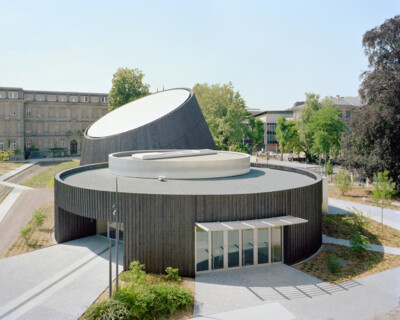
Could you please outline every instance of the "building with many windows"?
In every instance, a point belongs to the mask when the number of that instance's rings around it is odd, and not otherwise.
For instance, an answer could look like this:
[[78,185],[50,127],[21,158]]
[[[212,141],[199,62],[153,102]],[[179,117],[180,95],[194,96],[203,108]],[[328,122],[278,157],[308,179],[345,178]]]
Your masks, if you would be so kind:
[[16,153],[10,159],[21,160],[26,155],[33,157],[72,156],[81,154],[83,132],[88,126],[108,112],[108,95],[104,93],[95,93],[25,90],[21,88],[0,87],[0,150],[12,150]]
[[264,140],[265,150],[271,152],[279,152],[279,145],[276,139],[275,131],[277,124],[277,119],[283,116],[290,120],[293,116],[293,110],[280,110],[278,111],[264,111],[254,114],[255,117],[259,119],[264,123],[265,129],[264,136]]
[[[342,97],[339,95],[334,96],[326,97],[331,100],[333,106],[337,107],[340,112],[339,116],[341,117],[344,122],[348,125],[352,113],[355,109],[367,105],[363,103],[359,97]],[[294,119],[298,119],[300,116],[301,110],[304,105],[304,102],[300,103],[296,103],[292,108],[293,114]]]

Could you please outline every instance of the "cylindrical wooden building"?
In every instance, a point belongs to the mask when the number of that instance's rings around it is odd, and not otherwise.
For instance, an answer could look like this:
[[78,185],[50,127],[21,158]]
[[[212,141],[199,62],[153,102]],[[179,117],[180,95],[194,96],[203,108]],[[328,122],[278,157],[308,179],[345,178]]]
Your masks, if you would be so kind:
[[[148,271],[162,273],[169,266],[179,269],[180,275],[193,277],[196,273],[274,263],[292,264],[302,260],[316,252],[321,245],[321,224],[322,182],[320,176],[306,170],[263,164],[252,164],[251,169],[249,159],[239,153],[204,151],[188,151],[179,155],[179,149],[125,152],[110,155],[110,162],[88,165],[66,170],[57,174],[55,178],[55,221],[56,241],[62,242],[103,232],[105,221],[114,221],[112,206],[115,200],[115,181],[118,177],[119,204],[123,226],[124,258],[124,267],[128,268],[130,261],[137,260],[145,264]],[[135,167],[139,167],[136,173],[126,174]],[[244,166],[244,161],[248,161],[248,170]]]

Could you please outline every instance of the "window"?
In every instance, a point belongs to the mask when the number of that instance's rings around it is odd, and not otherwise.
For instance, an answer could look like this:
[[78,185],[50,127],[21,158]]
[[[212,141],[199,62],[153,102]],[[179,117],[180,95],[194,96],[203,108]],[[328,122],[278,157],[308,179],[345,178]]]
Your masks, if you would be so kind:
[[53,148],[54,146],[54,140],[49,140],[48,145],[49,148]]
[[41,149],[43,147],[43,143],[42,140],[38,140],[37,147],[37,148]]
[[76,96],[71,96],[70,99],[71,102],[77,102],[77,100],[78,100]]
[[89,97],[87,96],[83,96],[83,102],[89,102]]
[[32,109],[28,108],[26,110],[26,116],[29,117],[31,116],[31,110]]
[[213,270],[220,269],[224,268],[224,245],[223,232],[221,231],[213,231],[212,234],[212,268]]
[[0,150],[5,150],[4,147],[4,141],[0,141]]
[[341,111],[339,112],[339,116],[341,119],[343,115]]
[[346,110],[346,118],[350,118],[351,116],[352,111],[348,110]]
[[205,271],[209,270],[209,251],[208,232],[207,232],[202,229],[198,227],[196,227],[196,269],[198,272],[201,271]]
[[18,99],[18,92],[10,91],[8,93],[8,98],[13,99]]
[[59,96],[59,101],[62,102],[66,102],[67,100],[66,96]]
[[101,97],[101,102],[103,103],[107,103],[108,101],[107,97]]
[[14,140],[10,140],[10,149],[12,150],[16,150],[16,141]]
[[26,141],[26,147],[27,149],[31,149],[32,145],[32,142],[30,141]]
[[64,139],[61,139],[60,142],[60,147],[63,148],[64,148],[66,144]]
[[5,98],[6,96],[4,91],[1,91],[0,94],[0,98]]

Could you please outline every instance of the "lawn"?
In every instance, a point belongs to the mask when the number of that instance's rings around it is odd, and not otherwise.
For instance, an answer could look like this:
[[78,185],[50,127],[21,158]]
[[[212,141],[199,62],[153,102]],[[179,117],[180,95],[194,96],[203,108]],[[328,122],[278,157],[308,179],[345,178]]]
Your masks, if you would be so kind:
[[[327,244],[321,253],[308,261],[295,266],[298,269],[322,280],[331,283],[339,283],[377,273],[400,266],[400,256],[370,251],[360,252],[356,252],[349,247]],[[363,216],[355,214],[348,214],[344,215],[327,215],[323,217],[323,228],[327,236],[337,238],[350,240],[354,234],[359,234],[366,237],[371,244],[383,245],[393,247],[400,247],[400,231],[384,226],[384,232],[381,231],[381,225],[373,220]]]
[[24,164],[26,163],[20,163],[22,162],[17,163],[13,162],[0,162],[0,175],[2,175],[12,170],[16,169]]
[[[54,226],[54,204],[52,201],[51,203],[43,204],[39,209],[34,212],[33,216],[36,214],[43,214],[44,218],[43,222],[39,227],[33,228],[29,235],[28,241],[21,236],[20,233],[18,237],[5,255],[5,257],[9,257],[25,253],[54,245],[51,238],[52,233]],[[29,221],[28,225],[33,226],[34,224],[34,217]]]
[[[371,244],[381,245],[391,247],[400,247],[400,231],[384,225],[382,230],[381,224],[371,219],[364,217],[360,217],[354,214],[345,214],[343,215],[338,214],[334,215],[327,215],[323,216],[323,228],[326,235],[330,237],[349,240],[354,233],[358,231],[369,239]],[[360,223],[362,227],[359,227]]]
[[[54,175],[59,172],[63,170],[79,166],[79,160],[68,161],[59,163],[42,172],[27,180],[22,182],[21,185],[22,185],[34,188],[48,188],[50,189],[54,187]],[[49,164],[43,163],[47,166]]]

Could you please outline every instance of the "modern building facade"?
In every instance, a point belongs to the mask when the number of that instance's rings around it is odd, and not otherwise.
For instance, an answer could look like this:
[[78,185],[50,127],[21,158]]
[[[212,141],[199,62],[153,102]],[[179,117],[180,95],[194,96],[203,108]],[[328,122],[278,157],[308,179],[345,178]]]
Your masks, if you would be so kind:
[[276,139],[275,130],[277,125],[277,121],[282,115],[289,120],[293,118],[293,110],[276,110],[274,111],[264,111],[254,114],[254,117],[258,118],[263,122],[265,127],[264,136],[264,146],[265,151],[274,152],[278,153],[279,149],[279,145]]
[[0,150],[13,150],[16,154],[11,159],[20,160],[24,158],[24,153],[27,152],[38,157],[67,156],[81,155],[83,133],[88,126],[108,112],[108,95],[104,93],[96,93],[49,91],[39,91],[25,90],[21,88],[0,87]]
[[[60,172],[55,176],[55,235],[57,242],[63,242],[86,236],[104,233],[107,225],[113,226],[116,221],[112,207],[118,206],[119,220],[122,224],[124,248],[124,268],[128,268],[131,261],[138,260],[146,265],[146,270],[160,274],[169,266],[179,269],[180,275],[192,277],[197,273],[279,263],[293,264],[315,253],[321,246],[321,230],[322,181],[319,175],[301,169],[255,163],[250,165],[250,156],[242,153],[217,151],[210,148],[196,148],[195,145],[213,145],[204,128],[200,137],[194,135],[185,122],[172,120],[182,118],[197,124],[201,128],[204,121],[191,89],[178,89],[143,98],[108,114],[86,130],[85,136],[99,143],[83,149],[82,159],[101,159],[110,148],[109,143],[116,144],[118,148],[123,148],[127,140],[146,137],[147,148],[143,150],[121,151],[107,155],[107,161],[92,163]],[[188,145],[193,147],[151,150],[151,146],[159,145],[161,141],[171,146],[175,140],[179,146]],[[136,118],[130,123],[123,120],[129,114],[136,114]],[[158,135],[146,135],[150,127]],[[102,153],[96,157],[91,156],[92,152]],[[118,183],[118,197],[115,191]],[[157,132],[157,127],[164,129]]]

